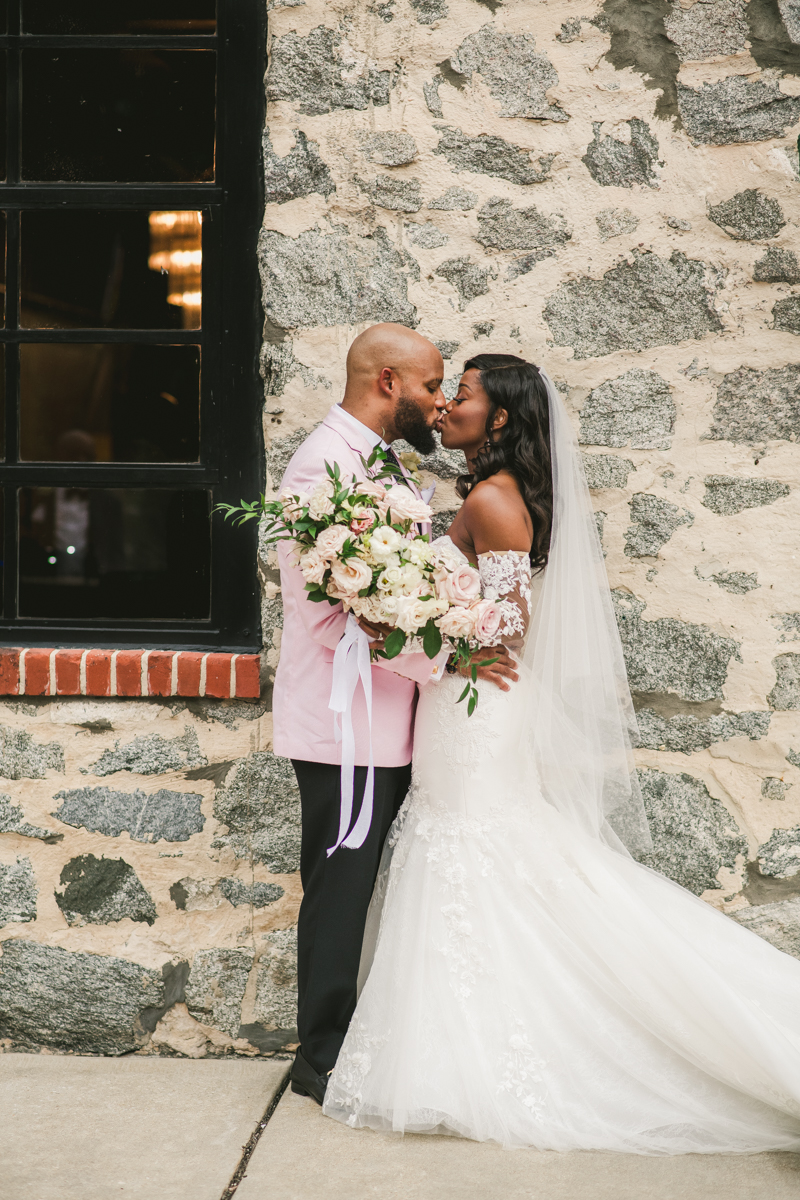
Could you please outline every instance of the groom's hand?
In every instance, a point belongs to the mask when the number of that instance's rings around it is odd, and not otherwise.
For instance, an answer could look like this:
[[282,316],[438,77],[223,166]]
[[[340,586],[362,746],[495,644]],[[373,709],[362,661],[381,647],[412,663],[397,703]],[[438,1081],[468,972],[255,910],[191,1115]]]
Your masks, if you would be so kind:
[[[510,691],[509,682],[517,682],[519,678],[516,663],[505,646],[499,645],[494,647],[486,647],[475,651],[472,656],[472,665],[477,666],[477,677],[492,683],[503,691]],[[458,672],[466,677],[470,676],[470,668],[461,667]],[[483,659],[497,659],[488,666],[480,666]]]

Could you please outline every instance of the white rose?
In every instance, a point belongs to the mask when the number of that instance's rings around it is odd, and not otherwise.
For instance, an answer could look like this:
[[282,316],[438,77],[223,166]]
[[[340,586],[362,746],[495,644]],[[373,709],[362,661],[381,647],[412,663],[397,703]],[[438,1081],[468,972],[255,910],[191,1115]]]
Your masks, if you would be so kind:
[[377,586],[379,590],[387,592],[393,592],[398,589],[401,581],[402,574],[402,568],[396,566],[388,567],[382,571],[377,580]]
[[321,556],[316,548],[311,548],[308,552],[301,556],[300,563],[300,569],[306,581],[315,584],[321,584],[328,566],[328,564]]
[[462,552],[447,538],[437,540],[430,545],[431,561],[437,565],[451,571],[456,569],[467,561]]
[[400,569],[400,576],[399,583],[405,595],[419,594],[418,590],[425,580],[420,569],[412,564],[407,564]]
[[425,605],[416,597],[398,597],[397,602],[397,610],[395,618],[395,625],[408,634],[414,634],[426,624],[428,618],[425,612]]
[[475,621],[473,610],[461,607],[452,607],[436,622],[443,636],[454,639],[465,638],[470,638],[474,635]]
[[316,549],[322,558],[331,559],[339,552],[347,539],[353,535],[347,526],[335,524],[328,527],[319,534],[316,540]]
[[313,520],[319,520],[326,516],[332,515],[334,511],[334,507],[331,497],[331,485],[322,483],[311,493],[309,504],[309,514]]
[[342,598],[355,596],[362,590],[372,584],[372,572],[367,564],[361,559],[357,557],[352,557],[344,561],[336,559],[331,565],[331,579],[337,592]]
[[403,540],[400,534],[389,526],[377,526],[371,533],[369,546],[371,555],[377,559],[385,558],[401,548]]
[[432,557],[430,544],[419,538],[411,540],[406,539],[406,544],[403,548],[403,553],[406,560],[420,567],[425,566],[431,562]]
[[398,456],[400,462],[412,476],[418,473],[421,461],[421,457],[418,452],[411,450],[401,452]]
[[409,520],[413,522],[430,522],[432,518],[432,509],[406,487],[395,487],[387,490],[385,500],[381,502],[381,507],[385,506],[391,513],[393,520],[402,521]]

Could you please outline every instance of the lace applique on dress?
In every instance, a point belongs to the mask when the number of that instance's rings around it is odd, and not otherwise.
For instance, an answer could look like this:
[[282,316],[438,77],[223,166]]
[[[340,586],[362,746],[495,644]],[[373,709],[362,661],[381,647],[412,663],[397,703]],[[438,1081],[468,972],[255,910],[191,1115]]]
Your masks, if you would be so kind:
[[492,551],[478,555],[478,564],[484,597],[498,602],[502,615],[502,620],[497,639],[512,648],[520,648],[524,641],[530,618],[531,592],[531,568],[528,554],[518,551]]

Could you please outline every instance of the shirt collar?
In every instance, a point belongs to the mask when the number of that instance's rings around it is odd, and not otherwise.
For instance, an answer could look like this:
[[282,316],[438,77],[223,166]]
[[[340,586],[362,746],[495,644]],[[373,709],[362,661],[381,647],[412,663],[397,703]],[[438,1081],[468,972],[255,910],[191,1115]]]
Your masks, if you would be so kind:
[[338,406],[340,420],[345,421],[349,427],[370,443],[372,447],[379,445],[381,449],[386,450],[389,448],[389,444],[382,439],[374,430],[367,426],[342,407],[340,402]]

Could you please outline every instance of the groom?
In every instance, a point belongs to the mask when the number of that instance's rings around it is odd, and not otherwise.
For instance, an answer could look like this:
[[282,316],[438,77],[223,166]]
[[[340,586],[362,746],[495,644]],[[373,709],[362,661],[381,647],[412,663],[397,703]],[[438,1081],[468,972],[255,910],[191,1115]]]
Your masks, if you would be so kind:
[[[329,708],[334,652],[348,620],[342,607],[309,602],[302,574],[285,542],[278,548],[284,609],[281,654],[274,687],[274,753],[291,759],[300,789],[302,817],[301,876],[304,893],[298,920],[298,1030],[301,1043],[291,1073],[293,1090],[323,1103],[328,1074],[334,1066],[356,1003],[357,977],[366,916],[386,836],[408,790],[411,772],[412,733],[417,687],[441,678],[448,652],[431,661],[423,654],[407,654],[372,666],[372,740],[375,765],[373,818],[369,834],[360,849],[339,848],[328,858],[327,849],[336,844],[339,824],[341,746],[334,739],[334,715]],[[308,493],[327,478],[325,463],[339,464],[343,478],[366,475],[361,462],[377,444],[387,450],[395,439],[403,438],[424,455],[436,449],[432,431],[446,404],[442,390],[443,358],[434,344],[405,326],[386,323],[373,326],[357,337],[348,351],[345,395],[291,458],[281,487]],[[352,823],[358,816],[366,782],[369,737],[364,693],[359,686],[353,701],[356,765]],[[479,669],[478,676],[493,681],[517,678],[505,650],[494,665]],[[411,491],[420,494],[404,468],[399,464]]]

